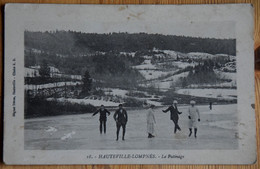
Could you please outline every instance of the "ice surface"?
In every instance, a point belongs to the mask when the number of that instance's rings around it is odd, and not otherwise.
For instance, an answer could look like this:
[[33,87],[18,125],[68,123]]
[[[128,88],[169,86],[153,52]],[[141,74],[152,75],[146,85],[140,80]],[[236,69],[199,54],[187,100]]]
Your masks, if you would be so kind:
[[220,122],[209,122],[208,125],[213,127],[217,127],[227,129],[235,129],[237,127],[237,123],[235,122],[226,121],[222,121]]
[[[156,137],[151,139],[147,139],[146,126],[146,109],[138,110],[128,110],[129,119],[127,124],[125,141],[120,140],[116,142],[116,126],[113,117],[113,113],[108,117],[107,124],[107,134],[99,134],[99,117],[97,116],[92,117],[92,114],[72,115],[29,119],[25,120],[25,149],[38,150],[67,150],[108,149],[118,149],[122,150],[127,149],[143,149],[147,150],[152,149],[177,150],[202,149],[212,149],[217,150],[236,149],[238,148],[237,113],[237,104],[232,104],[228,105],[213,105],[213,110],[210,111],[208,105],[197,106],[201,113],[201,121],[199,123],[197,140],[194,136],[188,137],[189,132],[188,125],[188,106],[180,106],[179,111],[184,112],[180,115],[179,124],[182,130],[176,134],[173,133],[174,127],[173,123],[170,119],[169,113],[163,113],[162,110],[168,107],[158,107],[155,109],[156,127]],[[52,135],[48,135],[50,134],[44,130],[50,126],[54,126],[58,130]],[[120,139],[122,134],[120,130]],[[60,138],[66,138],[65,141]],[[229,123],[232,124],[230,128]]]
[[44,131],[49,132],[56,132],[58,130],[54,127],[50,126],[47,127],[49,128]]
[[61,137],[61,140],[66,140],[72,138],[72,134],[73,135],[77,133],[74,131],[71,132],[63,135],[65,136]]
[[44,131],[47,132],[51,135],[52,135],[58,130],[54,127],[50,126],[48,126],[48,128]]

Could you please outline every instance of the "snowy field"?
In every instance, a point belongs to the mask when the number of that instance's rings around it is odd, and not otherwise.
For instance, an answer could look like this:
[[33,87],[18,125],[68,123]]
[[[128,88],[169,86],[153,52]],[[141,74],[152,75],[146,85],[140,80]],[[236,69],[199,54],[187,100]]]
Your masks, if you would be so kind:
[[179,124],[182,129],[182,131],[174,135],[173,130],[173,122],[168,118],[170,117],[169,113],[164,113],[160,110],[167,108],[165,107],[155,109],[156,125],[156,137],[151,139],[147,139],[146,126],[146,110],[128,110],[129,121],[128,122],[126,132],[126,141],[116,141],[116,127],[112,116],[113,116],[114,111],[110,111],[113,113],[108,117],[107,126],[107,134],[99,134],[99,119],[98,115],[92,117],[93,114],[73,115],[38,118],[25,120],[25,149],[32,150],[57,150],[112,149],[148,149],[171,149],[175,150],[204,149],[213,149],[217,150],[236,149],[238,148],[238,143],[237,124],[238,126],[236,104],[231,104],[229,105],[213,105],[213,110],[210,111],[208,106],[197,106],[201,112],[201,121],[199,124],[197,138],[192,137],[188,137],[189,130],[188,127],[188,119],[187,106],[180,106],[179,110],[183,112],[180,116]]
[[145,59],[147,60],[144,60],[143,64],[141,64],[137,66],[133,66],[134,68],[143,70],[148,69],[157,69],[155,65],[152,64],[150,59]]
[[156,79],[163,76],[167,75],[169,72],[162,71],[158,70],[150,70],[146,69],[148,70],[139,70],[139,71],[147,81],[148,80]]
[[154,82],[155,84],[155,86],[159,86],[160,89],[169,89],[171,88],[171,84],[172,85],[176,82],[182,77],[183,79],[183,77],[187,77],[189,73],[190,72],[185,72],[175,75],[171,76],[160,81]]
[[232,99],[236,98],[237,94],[237,90],[235,89],[179,89],[176,93],[180,94],[184,94],[193,96],[202,97],[217,98]]

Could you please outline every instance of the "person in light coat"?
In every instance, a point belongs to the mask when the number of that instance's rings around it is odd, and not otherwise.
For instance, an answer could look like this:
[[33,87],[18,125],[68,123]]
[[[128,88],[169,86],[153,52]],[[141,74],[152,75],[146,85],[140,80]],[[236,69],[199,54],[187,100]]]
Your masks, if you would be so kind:
[[197,130],[198,132],[197,126],[197,122],[200,122],[200,114],[198,109],[195,105],[196,102],[193,100],[191,101],[190,102],[191,105],[188,110],[189,116],[188,115],[189,121],[189,131],[190,129],[189,138],[192,134],[192,128],[194,128],[194,135],[196,139],[197,135]]
[[150,138],[154,137],[155,129],[155,122],[156,124],[154,113],[154,107],[156,106],[152,105],[151,105],[147,112],[147,126],[148,138]]

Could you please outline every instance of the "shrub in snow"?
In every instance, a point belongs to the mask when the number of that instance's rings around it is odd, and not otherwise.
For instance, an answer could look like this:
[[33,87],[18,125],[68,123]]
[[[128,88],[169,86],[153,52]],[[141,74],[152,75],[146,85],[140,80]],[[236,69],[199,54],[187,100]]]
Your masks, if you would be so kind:
[[124,103],[125,101],[124,106],[129,107],[142,107],[143,105],[143,101],[133,98],[126,98],[125,100],[124,98]]
[[31,97],[26,97],[25,106],[25,118],[31,118],[49,116],[63,115],[76,114],[91,113],[95,111],[96,111],[96,107],[92,105],[88,104],[84,104],[72,103],[61,99],[57,100],[51,99],[53,100],[47,100],[41,97],[29,98]]

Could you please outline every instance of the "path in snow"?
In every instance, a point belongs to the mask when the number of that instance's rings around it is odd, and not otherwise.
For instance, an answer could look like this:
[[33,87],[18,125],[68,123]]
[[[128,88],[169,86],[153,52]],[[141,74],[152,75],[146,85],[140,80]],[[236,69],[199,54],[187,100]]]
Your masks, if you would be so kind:
[[[25,120],[25,149],[36,150],[61,150],[108,149],[171,149],[175,150],[182,149],[238,149],[237,131],[236,104],[228,105],[213,105],[213,110],[210,111],[208,106],[198,106],[201,113],[201,121],[198,130],[198,138],[188,137],[189,130],[188,127],[188,119],[187,106],[179,107],[179,110],[183,112],[180,116],[179,124],[183,130],[175,135],[173,133],[173,122],[169,120],[169,113],[163,113],[161,110],[167,107],[155,109],[155,115],[157,123],[156,128],[157,136],[152,139],[147,139],[146,126],[146,110],[128,110],[129,121],[127,125],[126,136],[126,140],[115,141],[116,126],[112,116],[114,112],[108,117],[107,126],[107,134],[99,135],[99,118],[97,115],[92,118],[92,114],[74,115],[61,116],[30,119]],[[49,133],[55,129],[55,132]]]

